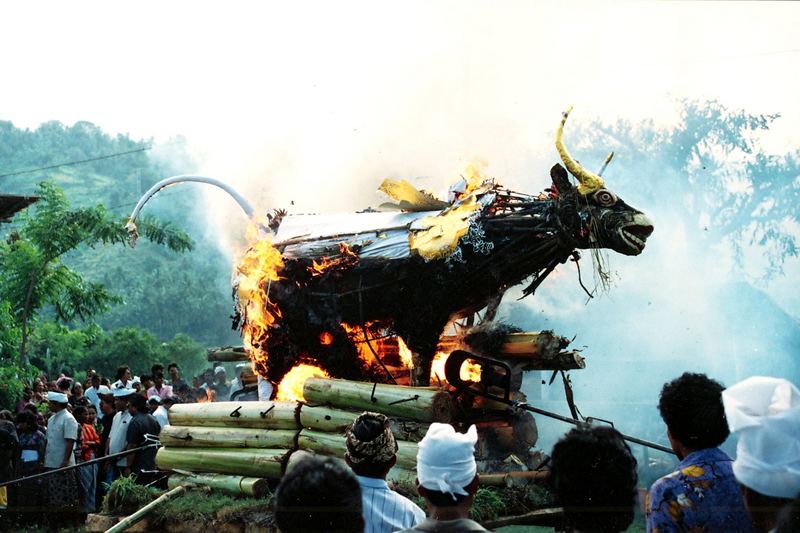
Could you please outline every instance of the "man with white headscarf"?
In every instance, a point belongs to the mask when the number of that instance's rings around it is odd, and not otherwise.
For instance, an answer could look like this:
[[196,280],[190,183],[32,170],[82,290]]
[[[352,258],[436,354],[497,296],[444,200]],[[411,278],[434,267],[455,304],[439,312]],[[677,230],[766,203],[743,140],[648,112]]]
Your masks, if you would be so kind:
[[[731,431],[738,436],[737,456],[733,464],[733,473],[740,484],[755,529],[760,532],[781,531],[779,515],[791,505],[800,495],[800,389],[785,379],[766,377],[751,377],[723,391],[722,396],[727,420]],[[786,531],[797,531],[791,527]]]
[[[68,398],[66,394],[50,391],[47,395],[50,410],[54,413],[48,420],[47,429],[47,439],[44,464],[45,470],[53,470],[76,465],[74,450],[80,436],[80,425],[67,408]],[[56,513],[65,513],[69,515],[78,511],[78,482],[75,470],[67,470],[48,476],[46,485],[49,510]]]
[[469,512],[478,488],[477,466],[474,455],[475,447],[478,437],[476,427],[472,425],[465,434],[459,433],[449,424],[433,423],[418,446],[417,463],[417,486],[419,494],[426,500],[428,516],[424,521],[412,528],[405,530],[401,533],[432,532],[477,532],[488,531],[479,524],[469,519]]

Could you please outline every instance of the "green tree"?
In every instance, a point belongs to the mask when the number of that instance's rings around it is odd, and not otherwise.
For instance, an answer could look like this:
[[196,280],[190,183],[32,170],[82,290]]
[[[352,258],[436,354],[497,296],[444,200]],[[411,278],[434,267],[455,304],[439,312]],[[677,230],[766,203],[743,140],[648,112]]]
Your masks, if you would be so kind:
[[209,364],[206,356],[207,352],[205,347],[187,335],[183,334],[177,334],[170,342],[162,344],[162,360],[166,365],[175,362],[181,370],[183,376],[186,380],[191,376],[200,374]]
[[749,275],[755,281],[765,281],[781,273],[786,259],[798,256],[797,227],[800,217],[797,207],[800,195],[797,178],[800,173],[800,150],[780,155],[767,154],[759,146],[759,138],[781,115],[755,115],[743,110],[732,110],[715,101],[680,101],[680,119],[675,126],[657,127],[650,121],[634,123],[624,119],[612,124],[594,122],[576,132],[575,142],[587,166],[599,168],[608,150],[614,150],[617,156],[606,174],[611,188],[621,191],[633,205],[662,205],[666,202],[681,205],[688,227],[698,229],[699,242],[704,248],[721,242],[727,244],[733,252],[737,268],[746,271],[744,250],[755,249],[767,260],[767,267]]
[[[16,236],[0,244],[0,269],[4,274],[0,282],[0,300],[10,303],[13,321],[21,336],[19,358],[23,366],[27,364],[27,351],[32,322],[44,306],[52,306],[56,319],[65,322],[87,319],[106,310],[120,299],[105,288],[102,284],[90,281],[64,263],[64,256],[82,247],[93,247],[99,244],[121,244],[126,242],[127,234],[124,228],[124,219],[113,216],[101,205],[73,209],[62,190],[50,182],[42,182],[37,189],[41,199],[34,207],[20,216],[22,223]],[[139,226],[140,232],[147,239],[176,251],[190,250],[193,244],[190,238],[174,225],[162,223],[153,218],[141,219]]]
[[104,375],[114,377],[117,367],[128,364],[136,373],[145,370],[148,374],[151,365],[160,359],[162,352],[160,344],[154,335],[148,331],[133,327],[119,328],[104,336],[96,342],[88,349],[84,358],[82,359],[84,366],[94,368]]

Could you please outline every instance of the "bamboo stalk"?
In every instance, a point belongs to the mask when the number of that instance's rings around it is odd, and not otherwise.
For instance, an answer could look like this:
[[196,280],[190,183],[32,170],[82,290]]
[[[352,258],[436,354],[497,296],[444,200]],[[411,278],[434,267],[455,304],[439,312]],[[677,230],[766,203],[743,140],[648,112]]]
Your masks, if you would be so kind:
[[294,447],[294,440],[298,430],[280,430],[237,428],[203,427],[190,427],[167,425],[160,431],[159,438],[162,445],[170,447],[193,448],[201,447],[244,448],[259,448],[290,449]]
[[532,359],[526,362],[523,368],[526,370],[563,370],[584,369],[586,366],[585,359],[579,353],[572,351],[559,353],[548,359]]
[[493,473],[481,473],[479,477],[479,484],[487,486],[506,486],[504,487],[521,486],[537,482],[549,478],[549,471],[523,471],[519,472]]
[[322,455],[338,457],[343,459],[346,449],[344,436],[335,433],[319,432],[305,429],[300,432],[297,442],[299,450],[310,451]]
[[417,475],[415,469],[407,469],[396,466],[391,469],[387,475],[386,480],[396,486],[398,485],[403,486],[408,489],[414,491],[416,490],[416,483]]
[[223,347],[225,348],[211,349],[207,350],[207,360],[213,362],[241,362],[251,361],[248,352],[242,347]]
[[[346,411],[324,406],[314,406],[303,404],[300,411],[300,423],[303,428],[343,434],[361,412]],[[394,417],[390,417],[392,431],[396,439],[414,442],[419,442],[424,436],[430,424]]]
[[246,401],[248,402],[214,402],[183,404],[176,404],[169,409],[169,424],[179,426],[186,426],[239,427],[263,429],[297,429],[296,414],[298,404],[293,402]]
[[502,527],[512,525],[533,525],[552,526],[560,522],[563,517],[564,511],[562,507],[556,507],[552,508],[545,508],[539,509],[520,515],[499,518],[494,520],[487,521],[482,524],[487,528],[493,530]]
[[305,381],[303,393],[305,400],[311,403],[325,403],[338,407],[374,411],[393,416],[397,416],[423,422],[449,422],[453,420],[455,411],[454,401],[450,395],[442,389],[421,387],[410,387],[319,378],[311,378]]
[[181,469],[196,472],[209,472],[213,473],[260,477],[271,479],[276,479],[280,478],[284,460],[290,452],[284,449],[250,449],[228,448],[202,448],[180,449],[163,447],[157,452],[156,461],[158,468],[165,470]]
[[299,419],[302,427],[312,429],[319,431],[342,433],[349,427],[360,412],[346,411],[325,406],[315,406],[303,404],[300,409]]
[[262,478],[206,473],[191,473],[181,474],[177,473],[170,476],[168,480],[168,488],[171,489],[178,486],[188,484],[194,484],[200,486],[208,486],[211,490],[233,495],[245,495],[258,498],[262,497],[269,492],[268,481]]
[[123,519],[115,525],[104,532],[106,533],[121,533],[138,522],[158,506],[183,494],[186,490],[186,486],[178,486],[167,492],[129,516]]
[[[303,429],[300,433],[297,442],[298,446],[301,450],[310,451],[323,455],[345,458],[346,446],[344,435]],[[401,468],[415,470],[416,464],[417,444],[398,440],[397,462],[396,467]]]
[[501,353],[506,356],[517,355],[523,355],[528,356],[537,355],[540,357],[553,357],[569,344],[569,340],[563,337],[556,335],[551,331],[541,331],[543,332],[521,333],[511,333],[506,336],[506,341],[501,348]]

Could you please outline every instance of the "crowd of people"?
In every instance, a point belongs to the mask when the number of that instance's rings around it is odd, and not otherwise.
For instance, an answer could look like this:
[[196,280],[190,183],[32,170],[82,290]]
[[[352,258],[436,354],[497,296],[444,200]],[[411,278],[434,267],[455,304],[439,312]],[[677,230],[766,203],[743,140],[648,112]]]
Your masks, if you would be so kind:
[[[657,480],[649,489],[644,506],[648,531],[799,532],[798,501],[800,494],[800,391],[785,379],[752,377],[727,389],[706,375],[686,373],[662,387],[658,407],[673,451],[680,461],[675,471]],[[159,485],[164,475],[155,468],[156,440],[172,404],[199,399],[210,401],[232,396],[245,388],[245,395],[259,396],[259,384],[238,372],[235,382],[228,384],[223,371],[211,369],[204,382],[192,388],[180,379],[178,365],[169,365],[166,380],[161,365],[153,365],[150,378],[134,379],[128,367],[120,367],[113,384],[90,372],[84,385],[59,379],[43,393],[43,381],[35,382],[14,415],[7,410],[0,413],[0,482],[53,470],[46,478],[11,484],[0,496],[0,503],[19,507],[47,505],[52,513],[93,512],[106,485],[118,477],[132,474],[137,483]],[[315,531],[390,532],[458,532],[487,531],[469,516],[479,482],[475,452],[478,436],[474,425],[459,433],[452,425],[433,423],[417,447],[417,491],[425,502],[425,510],[390,488],[386,477],[396,462],[398,447],[388,417],[367,411],[356,418],[344,435],[345,461],[311,454],[291,467],[278,485],[273,500],[274,517],[282,533]],[[631,526],[637,501],[637,462],[622,435],[610,426],[579,425],[556,443],[550,456],[550,482],[564,513],[565,527],[571,532],[619,532]],[[739,436],[735,461],[719,448],[732,432]],[[84,462],[87,466],[60,470]]]
[[118,368],[113,381],[92,370],[87,370],[85,382],[81,382],[63,374],[51,382],[42,374],[27,386],[13,413],[9,410],[0,410],[0,483],[47,473],[39,478],[25,480],[0,488],[0,510],[8,508],[17,515],[39,517],[44,506],[62,518],[73,518],[77,523],[84,514],[97,511],[108,487],[117,477],[133,474],[137,483],[159,486],[164,475],[157,471],[155,463],[156,445],[161,428],[168,423],[168,409],[176,403],[228,399],[233,385],[227,382],[224,368],[209,369],[190,386],[180,376],[180,368],[173,362],[165,370],[162,364],[153,364],[148,375],[134,376],[127,365]]

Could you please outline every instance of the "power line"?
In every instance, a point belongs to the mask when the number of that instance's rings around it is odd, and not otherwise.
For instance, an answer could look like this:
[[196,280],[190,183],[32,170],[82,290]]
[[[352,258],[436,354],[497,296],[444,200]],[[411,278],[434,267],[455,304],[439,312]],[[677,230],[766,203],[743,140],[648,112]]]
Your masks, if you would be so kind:
[[11,172],[4,174],[0,174],[0,179],[12,176],[52,169],[67,166],[77,165],[97,161],[150,150],[153,145],[127,151],[81,160],[62,163],[41,167]]

